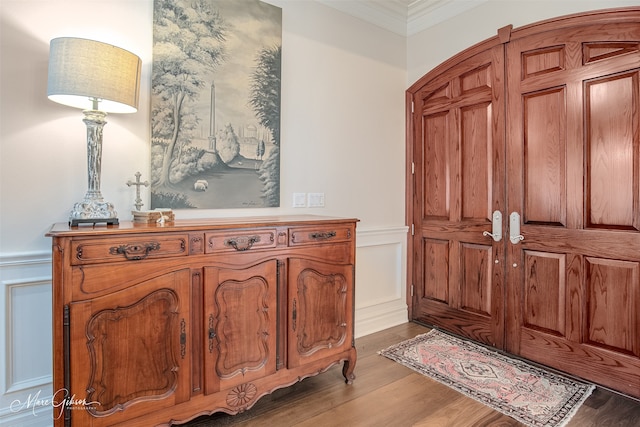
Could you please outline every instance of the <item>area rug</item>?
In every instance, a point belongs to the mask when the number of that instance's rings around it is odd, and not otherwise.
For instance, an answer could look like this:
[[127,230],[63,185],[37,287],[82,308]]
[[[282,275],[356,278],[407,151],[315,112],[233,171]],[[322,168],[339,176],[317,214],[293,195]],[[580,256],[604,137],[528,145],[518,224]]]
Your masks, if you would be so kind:
[[444,384],[528,426],[535,427],[564,427],[596,387],[548,371],[514,358],[509,357],[467,340],[434,329],[429,332],[392,346],[380,352],[380,354]]

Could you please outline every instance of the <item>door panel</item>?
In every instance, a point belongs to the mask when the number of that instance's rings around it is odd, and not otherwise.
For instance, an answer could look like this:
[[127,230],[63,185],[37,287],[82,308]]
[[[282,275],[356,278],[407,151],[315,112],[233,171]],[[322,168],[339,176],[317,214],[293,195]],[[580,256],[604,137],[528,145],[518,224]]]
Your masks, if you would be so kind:
[[418,319],[488,344],[501,346],[503,342],[503,305],[502,284],[503,272],[500,258],[504,256],[502,243],[498,243],[482,232],[492,232],[492,212],[504,207],[504,104],[503,89],[504,59],[503,47],[497,41],[485,50],[464,60],[420,88],[414,97],[414,153],[417,202],[413,205],[416,231],[413,244],[420,264],[414,273],[415,287],[413,314]]
[[639,280],[640,262],[627,262],[587,257],[586,260],[588,305],[587,310],[587,327],[585,331],[584,343],[610,349],[618,352],[640,356],[637,337],[639,332],[635,319],[640,307]]
[[423,264],[424,272],[424,278],[423,285],[419,293],[423,298],[430,300],[448,304],[450,300],[449,295],[449,240],[423,239],[424,248],[422,252],[424,253],[424,260]]
[[492,291],[491,282],[491,270],[492,251],[490,246],[465,243],[461,243],[461,255],[462,261],[461,270],[462,274],[461,283],[461,309],[482,316],[491,317],[491,295]]
[[[637,148],[633,144],[638,142],[638,111],[639,102],[638,69],[628,72],[585,81],[586,135],[587,175],[587,226],[592,227],[625,229],[638,231],[640,219],[638,205],[638,169],[640,165]],[[616,184],[613,192],[611,184]]]
[[450,210],[450,180],[448,175],[449,163],[449,146],[440,142],[447,139],[452,113],[445,111],[423,117],[424,134],[430,136],[424,140],[424,193],[430,196],[422,198],[424,205],[423,210],[425,219],[448,219]]
[[524,151],[525,207],[523,211],[526,215],[525,222],[529,224],[533,223],[566,226],[566,181],[565,177],[566,149],[566,112],[564,107],[566,98],[566,88],[562,87],[524,95],[523,102],[524,116],[526,121],[524,133]]
[[636,40],[640,40],[640,26],[637,22],[606,25],[582,24],[570,29],[556,29],[520,38],[514,36],[507,47],[507,135],[507,211],[521,213],[521,230],[524,240],[508,247],[506,265],[508,305],[507,318],[516,320],[507,324],[507,351],[546,364],[634,395],[640,396],[640,360],[638,356],[640,317],[638,313],[640,245],[639,220],[640,168],[640,52]]
[[535,251],[524,250],[524,256],[525,280],[523,292],[524,302],[523,325],[528,328],[535,329],[559,336],[564,334],[565,328],[566,312],[565,308],[566,282],[564,278],[566,269],[566,255]]
[[491,125],[491,104],[487,102],[466,107],[461,109],[460,119],[461,135],[461,181],[462,219],[467,220],[491,218],[493,175]]

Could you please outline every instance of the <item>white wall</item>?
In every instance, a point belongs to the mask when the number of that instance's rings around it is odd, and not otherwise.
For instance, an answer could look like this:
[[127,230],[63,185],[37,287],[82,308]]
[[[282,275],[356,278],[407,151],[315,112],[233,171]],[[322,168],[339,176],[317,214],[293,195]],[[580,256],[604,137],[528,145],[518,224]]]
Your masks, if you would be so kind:
[[[50,406],[38,399],[51,396],[51,291],[50,240],[44,236],[53,222],[66,222],[72,205],[83,198],[87,186],[86,163],[86,130],[80,111],[47,101],[46,89],[49,40],[61,36],[83,37],[112,43],[140,55],[143,65],[140,110],[132,115],[110,115],[104,131],[102,193],[118,210],[120,220],[128,220],[136,192],[124,184],[139,170],[147,180],[149,175],[149,98],[152,46],[152,0],[0,0],[0,312],[6,313],[0,317],[0,425],[51,425]],[[360,336],[407,320],[405,287],[406,228],[404,224],[404,93],[406,86],[406,39],[312,1],[272,0],[283,9],[282,134],[281,208],[252,210],[196,210],[176,212],[177,218],[309,213],[360,218],[357,237],[356,335]],[[293,192],[325,192],[325,208],[290,208]],[[148,207],[148,193],[143,189],[144,200]]]
[[87,188],[86,155],[86,128],[81,111],[48,101],[46,94],[49,41],[58,36],[73,36],[90,38],[118,45],[139,55],[144,63],[139,112],[129,115],[109,115],[105,129],[102,168],[102,192],[106,199],[114,203],[122,219],[126,220],[135,196],[125,183],[138,169],[148,176],[149,150],[149,94],[152,36],[151,28],[152,2],[119,0],[111,1],[40,1],[2,0],[0,4],[1,18],[1,94],[0,100],[1,136],[0,255],[50,250],[50,241],[43,236],[53,222],[65,222],[73,204],[82,199]]
[[[311,1],[271,1],[283,8],[282,171],[281,209],[185,210],[177,213],[178,218],[194,217],[252,215],[274,213],[316,213],[360,218],[362,228],[404,224],[404,91],[406,82],[404,38]],[[132,115],[110,115],[104,133],[102,193],[117,209],[121,220],[129,219],[136,191],[125,184],[139,170],[149,178],[149,97],[152,38],[152,0],[78,0],[72,1],[2,0],[2,96],[0,102],[2,150],[1,157],[0,255],[48,250],[50,243],[44,235],[52,222],[65,222],[74,202],[81,200],[86,190],[86,130],[80,111],[51,102],[46,97],[48,46],[50,39],[60,36],[78,36],[109,42],[138,54],[143,62],[140,110]],[[324,192],[326,207],[321,209],[291,209],[293,192]]]
[[407,53],[408,87],[429,71],[459,52],[475,44],[497,35],[497,30],[511,24],[515,28],[551,18],[586,11],[611,8],[635,6],[640,5],[640,0],[602,0],[598,1],[588,0],[490,0],[481,2],[474,8],[432,27],[408,37],[407,42]]

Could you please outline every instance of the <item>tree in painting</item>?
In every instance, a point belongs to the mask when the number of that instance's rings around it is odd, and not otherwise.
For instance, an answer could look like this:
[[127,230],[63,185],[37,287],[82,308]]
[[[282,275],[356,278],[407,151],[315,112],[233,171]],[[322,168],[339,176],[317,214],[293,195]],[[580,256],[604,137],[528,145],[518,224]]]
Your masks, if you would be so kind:
[[[260,167],[260,178],[263,182],[265,187],[263,193],[266,206],[279,206],[280,187],[279,182],[280,158],[280,99],[281,77],[281,46],[268,49],[264,49],[258,54],[257,65],[252,77],[251,96],[249,101],[262,125],[270,131],[274,146],[267,159]],[[258,146],[258,154],[262,157],[264,150],[264,143]]]
[[157,173],[152,178],[156,186],[171,186],[171,170],[173,163],[181,153],[192,151],[183,149],[190,141],[190,131],[196,127],[198,118],[189,107],[189,102],[195,101],[208,84],[205,80],[205,73],[213,70],[223,61],[226,29],[225,23],[219,12],[211,7],[211,2],[206,0],[156,0],[154,10],[154,54],[152,80],[152,95],[154,99],[152,111],[152,132],[155,151],[152,155],[160,165],[152,170]]
[[265,153],[265,144],[263,140],[262,140],[257,144],[256,151],[256,157],[262,160],[263,157]]
[[226,163],[235,159],[240,152],[240,148],[237,136],[231,124],[227,124],[224,129],[218,132],[216,140],[217,140],[217,150],[222,161]]

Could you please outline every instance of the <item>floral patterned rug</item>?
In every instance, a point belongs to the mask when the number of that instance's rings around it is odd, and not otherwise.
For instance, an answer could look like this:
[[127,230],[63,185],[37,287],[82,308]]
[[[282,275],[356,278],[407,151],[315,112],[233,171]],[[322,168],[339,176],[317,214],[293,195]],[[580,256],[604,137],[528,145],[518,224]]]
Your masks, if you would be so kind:
[[537,427],[564,427],[596,387],[545,370],[518,359],[512,358],[474,343],[434,329],[429,332],[385,349],[380,354],[444,384],[528,426]]

